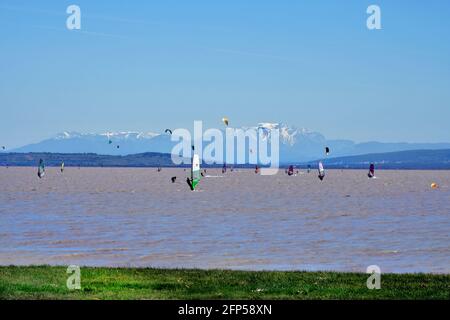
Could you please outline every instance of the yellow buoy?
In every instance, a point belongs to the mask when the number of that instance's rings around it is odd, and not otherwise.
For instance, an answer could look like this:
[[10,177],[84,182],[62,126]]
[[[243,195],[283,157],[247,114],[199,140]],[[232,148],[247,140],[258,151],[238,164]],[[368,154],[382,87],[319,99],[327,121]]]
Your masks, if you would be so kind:
[[431,187],[432,189],[436,189],[440,187],[439,186],[437,183],[433,182],[432,184],[431,182]]

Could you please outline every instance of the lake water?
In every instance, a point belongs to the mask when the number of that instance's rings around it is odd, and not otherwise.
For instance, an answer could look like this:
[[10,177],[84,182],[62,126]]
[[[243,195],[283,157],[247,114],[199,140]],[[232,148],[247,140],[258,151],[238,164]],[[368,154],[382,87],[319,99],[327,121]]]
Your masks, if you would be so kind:
[[[377,179],[367,179],[366,171],[350,170],[328,170],[324,181],[320,182],[315,171],[290,177],[281,172],[275,176],[260,176],[249,170],[240,170],[223,174],[218,170],[208,169],[206,177],[200,182],[198,191],[191,192],[185,181],[187,174],[183,169],[164,169],[159,173],[153,168],[67,168],[62,175],[58,168],[48,168],[44,179],[38,179],[35,168],[3,168],[0,173],[0,265],[25,265],[32,264],[110,266],[225,268],[233,269],[310,270],[366,271],[367,266],[375,264],[384,272],[419,272],[450,273],[450,171],[377,171]],[[433,181],[441,187],[435,190],[429,188]],[[171,176],[177,176],[176,184],[170,181]]]

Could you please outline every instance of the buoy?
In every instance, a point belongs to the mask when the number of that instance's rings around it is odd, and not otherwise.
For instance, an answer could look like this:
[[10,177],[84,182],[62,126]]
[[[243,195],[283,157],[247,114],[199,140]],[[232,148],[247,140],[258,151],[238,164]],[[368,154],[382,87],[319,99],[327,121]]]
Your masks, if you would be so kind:
[[431,187],[432,189],[436,189],[440,187],[439,186],[437,183],[433,182],[432,184],[431,182]]

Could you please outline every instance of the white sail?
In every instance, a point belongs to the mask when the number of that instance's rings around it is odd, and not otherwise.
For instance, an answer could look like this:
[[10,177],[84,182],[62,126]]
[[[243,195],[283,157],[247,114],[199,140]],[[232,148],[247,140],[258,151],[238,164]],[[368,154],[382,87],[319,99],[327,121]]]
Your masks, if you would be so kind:
[[191,178],[192,190],[196,190],[195,189],[200,180],[200,162],[198,154],[194,154],[192,159]]
[[325,172],[322,162],[319,162],[319,173],[322,175],[324,175]]

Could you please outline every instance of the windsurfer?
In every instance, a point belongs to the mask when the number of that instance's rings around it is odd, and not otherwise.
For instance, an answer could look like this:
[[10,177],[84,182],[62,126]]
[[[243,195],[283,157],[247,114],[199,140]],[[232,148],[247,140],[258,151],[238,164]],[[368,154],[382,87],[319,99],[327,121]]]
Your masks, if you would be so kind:
[[192,191],[194,191],[194,188],[191,180],[188,176],[186,179],[186,181]]

